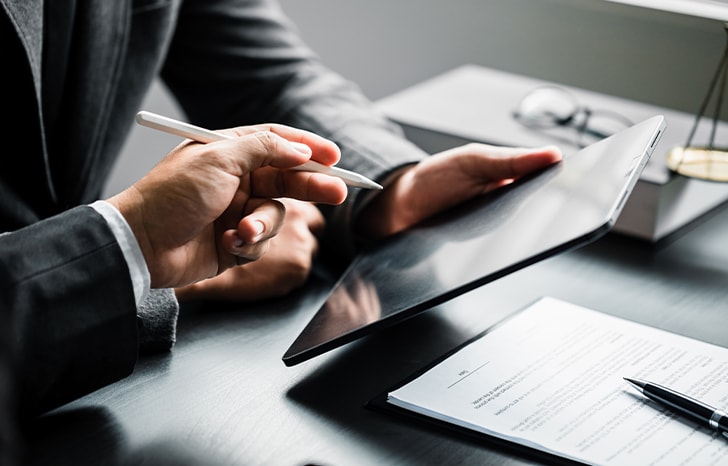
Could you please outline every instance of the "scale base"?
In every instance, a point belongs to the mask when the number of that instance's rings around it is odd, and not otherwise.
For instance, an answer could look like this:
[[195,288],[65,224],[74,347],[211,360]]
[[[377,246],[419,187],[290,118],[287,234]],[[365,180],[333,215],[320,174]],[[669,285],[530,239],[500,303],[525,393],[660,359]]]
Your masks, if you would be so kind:
[[679,146],[672,149],[667,156],[667,167],[674,172],[685,176],[712,181],[724,182],[728,182],[728,149],[720,149],[705,147],[683,147]]

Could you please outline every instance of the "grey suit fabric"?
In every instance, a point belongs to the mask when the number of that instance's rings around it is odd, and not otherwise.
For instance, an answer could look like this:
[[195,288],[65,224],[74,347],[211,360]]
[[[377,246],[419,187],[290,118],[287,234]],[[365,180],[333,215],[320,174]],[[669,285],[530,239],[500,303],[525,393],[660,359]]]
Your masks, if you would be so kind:
[[23,400],[39,410],[47,409],[96,389],[130,373],[136,361],[138,340],[135,303],[130,281],[119,279],[127,272],[120,247],[102,217],[90,207],[82,206],[0,237],[0,308],[12,311],[13,349],[21,362],[17,368],[22,375],[18,388]]
[[[272,121],[304,128],[335,140],[343,150],[340,165],[381,181],[398,167],[419,161],[425,154],[402,138],[399,130],[378,113],[355,85],[324,67],[299,38],[294,27],[274,0],[75,0],[71,45],[53,90],[44,87],[43,71],[53,60],[43,56],[44,30],[43,0],[0,0],[0,55],[4,70],[4,91],[20,104],[2,113],[0,131],[6,143],[0,157],[0,232],[0,260],[1,304],[13,327],[14,358],[24,363],[17,368],[23,409],[40,410],[56,406],[128,374],[133,368],[139,345],[139,325],[128,271],[122,255],[105,223],[90,207],[79,207],[97,199],[152,81],[159,75],[178,101],[190,121],[213,129]],[[356,240],[350,226],[364,195],[353,189],[345,206],[323,209],[330,223],[323,247],[336,247],[351,253]],[[168,289],[146,303],[147,309],[170,306],[168,313],[174,319],[176,303]]]

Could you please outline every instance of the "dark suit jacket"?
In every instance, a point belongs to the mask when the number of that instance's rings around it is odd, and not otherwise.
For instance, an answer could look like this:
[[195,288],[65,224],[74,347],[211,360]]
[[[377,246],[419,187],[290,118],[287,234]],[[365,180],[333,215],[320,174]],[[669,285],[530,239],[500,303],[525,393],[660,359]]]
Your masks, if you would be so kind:
[[[132,370],[136,355],[136,318],[131,286],[123,258],[106,225],[89,207],[73,208],[97,199],[144,97],[155,76],[161,76],[191,121],[213,129],[262,122],[277,122],[305,128],[335,140],[342,149],[342,166],[381,180],[394,168],[419,160],[424,154],[400,137],[398,130],[372,109],[357,87],[323,67],[305,46],[273,0],[86,0],[77,2],[73,43],[62,87],[47,94],[59,104],[60,116],[51,132],[44,126],[42,77],[44,20],[42,0],[0,0],[0,36],[5,102],[18,102],[13,108],[2,111],[0,130],[5,147],[0,158],[0,231],[11,232],[0,237],[0,282],[3,286],[2,307],[11,314],[19,360],[24,361],[19,371],[26,406],[49,408],[126,375]],[[351,244],[350,219],[357,206],[356,194],[345,206],[328,212],[331,236],[342,244]]]
[[102,217],[89,207],[82,206],[0,237],[0,307],[12,313],[14,346],[19,362],[18,370],[22,375],[20,393],[28,408],[49,408],[89,392],[128,374],[132,371],[137,355],[137,324],[135,304],[130,281],[121,279],[128,272],[119,246]]

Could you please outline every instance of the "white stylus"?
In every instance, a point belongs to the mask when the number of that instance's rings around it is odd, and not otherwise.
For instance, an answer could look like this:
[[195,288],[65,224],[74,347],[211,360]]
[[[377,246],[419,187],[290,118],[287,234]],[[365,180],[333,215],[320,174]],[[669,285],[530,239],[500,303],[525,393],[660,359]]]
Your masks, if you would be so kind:
[[[234,139],[234,136],[223,134],[160,115],[145,111],[139,111],[136,116],[137,124],[204,143],[208,143],[228,139]],[[343,180],[347,185],[361,188],[381,190],[383,186],[357,173],[336,167],[330,167],[310,160],[290,169],[322,173],[337,177]]]

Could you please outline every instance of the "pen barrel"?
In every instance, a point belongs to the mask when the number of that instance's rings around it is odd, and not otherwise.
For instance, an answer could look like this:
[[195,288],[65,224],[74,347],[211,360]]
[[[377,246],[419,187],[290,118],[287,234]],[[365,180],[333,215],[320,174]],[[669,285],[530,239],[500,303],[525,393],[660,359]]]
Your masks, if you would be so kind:
[[[136,116],[136,121],[141,125],[168,133],[195,140],[199,142],[208,143],[228,139],[236,139],[233,136],[213,131],[184,122],[145,111],[139,111]],[[336,167],[324,165],[310,159],[303,164],[292,168],[294,170],[307,171],[327,174],[341,179],[348,185],[368,189],[384,189],[381,185],[357,173]]]
[[723,432],[728,432],[728,414],[721,410],[716,409],[713,414],[709,422],[710,427],[719,430]]
[[[658,386],[653,384],[647,384],[643,389],[645,394],[658,401],[683,414],[708,424],[714,428],[711,422],[716,412],[714,408],[700,401],[662,386]],[[723,416],[719,422],[728,422]]]

